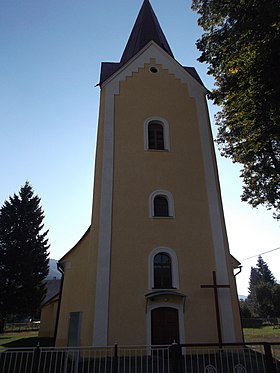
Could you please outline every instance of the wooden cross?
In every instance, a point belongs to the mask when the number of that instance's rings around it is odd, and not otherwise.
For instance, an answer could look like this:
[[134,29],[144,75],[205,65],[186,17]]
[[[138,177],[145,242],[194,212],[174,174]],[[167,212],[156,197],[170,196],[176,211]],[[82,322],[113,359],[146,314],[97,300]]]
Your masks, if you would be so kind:
[[218,288],[228,288],[231,286],[229,285],[218,285],[216,279],[216,272],[214,271],[212,272],[213,276],[213,284],[209,285],[201,285],[201,288],[210,288],[214,290],[215,303],[216,315],[217,326],[218,338],[219,344],[222,345],[222,340],[221,325],[220,314],[219,305],[218,292]]

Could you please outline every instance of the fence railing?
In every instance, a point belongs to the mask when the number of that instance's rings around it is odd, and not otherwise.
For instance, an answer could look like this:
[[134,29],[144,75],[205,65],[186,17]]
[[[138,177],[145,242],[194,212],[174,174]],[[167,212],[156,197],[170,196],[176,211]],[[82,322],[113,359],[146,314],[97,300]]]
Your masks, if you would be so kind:
[[38,331],[40,328],[40,322],[27,322],[25,323],[5,323],[4,328],[4,332],[15,332],[32,331]]
[[275,329],[279,329],[280,327],[280,318],[242,318],[241,320],[243,328],[259,328],[265,326],[271,326]]
[[182,373],[192,372],[217,373],[215,372],[224,373],[280,373],[280,343],[250,343],[246,344],[228,344],[218,345],[214,344],[210,345],[188,345],[172,346],[177,349],[178,358],[173,360],[177,366],[175,365],[173,370]]
[[0,353],[0,373],[280,373],[280,343],[249,343],[251,344],[195,345],[147,346],[115,346],[100,348],[89,347],[71,348],[49,348],[41,347],[21,349],[7,349]]

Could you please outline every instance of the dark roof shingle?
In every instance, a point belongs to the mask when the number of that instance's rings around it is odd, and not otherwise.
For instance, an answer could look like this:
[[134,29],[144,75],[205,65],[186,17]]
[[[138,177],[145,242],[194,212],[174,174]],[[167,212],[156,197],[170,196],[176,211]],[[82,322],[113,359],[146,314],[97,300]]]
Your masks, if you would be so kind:
[[172,57],[174,58],[173,54],[166,38],[163,32],[156,16],[149,1],[148,0],[144,0],[143,4],[137,18],[127,43],[125,49],[121,58],[121,64],[126,63],[146,45],[152,40],[156,43],[163,49]]
[[[163,32],[156,16],[149,1],[150,0],[144,0],[141,8],[131,33],[121,58],[121,62],[103,62],[101,66],[100,84],[101,84],[116,72],[134,56],[139,52],[151,41],[153,41],[157,44],[173,58],[174,58],[173,54],[166,38]],[[189,74],[201,84],[203,85],[196,71],[193,67],[183,67]]]

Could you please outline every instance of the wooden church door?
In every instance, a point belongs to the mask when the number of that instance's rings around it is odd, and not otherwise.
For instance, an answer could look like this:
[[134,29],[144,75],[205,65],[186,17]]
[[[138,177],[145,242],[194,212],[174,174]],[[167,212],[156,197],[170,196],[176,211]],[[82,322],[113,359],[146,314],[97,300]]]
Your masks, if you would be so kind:
[[151,337],[152,345],[159,345],[172,344],[175,340],[175,342],[179,343],[179,329],[178,310],[170,307],[162,307],[160,308],[156,308],[151,311]]

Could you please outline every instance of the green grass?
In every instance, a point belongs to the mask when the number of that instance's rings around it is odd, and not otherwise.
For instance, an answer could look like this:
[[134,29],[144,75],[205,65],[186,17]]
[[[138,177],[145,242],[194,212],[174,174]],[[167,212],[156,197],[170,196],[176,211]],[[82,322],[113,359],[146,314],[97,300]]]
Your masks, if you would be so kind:
[[262,326],[264,327],[256,328],[245,328],[243,329],[245,342],[276,342],[280,343],[280,328],[273,328],[273,326]]
[[[0,335],[0,350],[5,348],[36,347],[39,342],[40,346],[52,346],[52,338],[38,338],[38,332],[31,331],[29,332],[5,333]],[[273,328],[273,326],[266,326],[258,328],[243,328],[245,342],[276,342],[280,343],[280,328]]]
[[51,346],[52,344],[52,339],[50,338],[39,338],[38,336],[38,332],[37,332],[32,331],[28,332],[8,333],[0,334],[0,351],[2,348],[2,350],[6,348],[13,348],[36,347],[39,342],[40,346]]
[[[264,327],[256,328],[245,328],[243,329],[245,342],[249,343],[252,342],[260,342],[258,343],[266,342],[270,342],[268,343],[275,342],[280,343],[280,328],[273,328],[273,326],[262,326]],[[279,347],[273,346],[272,351],[274,358],[280,360],[280,351]],[[256,347],[256,351],[262,352],[262,348],[260,347]]]

